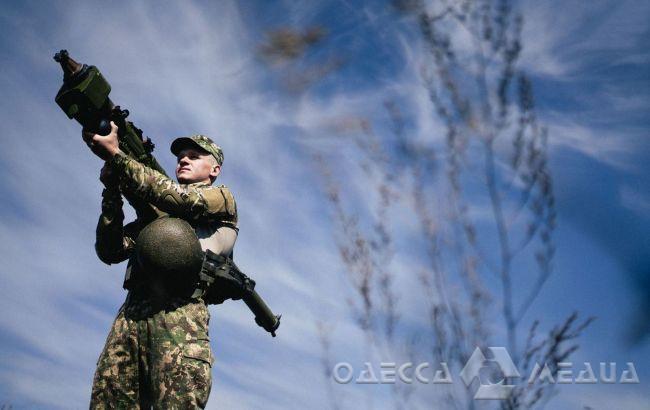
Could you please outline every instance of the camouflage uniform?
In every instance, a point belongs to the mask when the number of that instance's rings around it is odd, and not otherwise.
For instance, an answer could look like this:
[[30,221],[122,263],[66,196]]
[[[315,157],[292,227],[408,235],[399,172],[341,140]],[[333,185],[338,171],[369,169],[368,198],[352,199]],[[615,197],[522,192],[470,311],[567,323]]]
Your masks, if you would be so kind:
[[[93,384],[90,408],[205,408],[211,387],[211,367],[214,359],[211,351],[208,332],[209,312],[205,303],[200,299],[193,299],[186,295],[175,295],[160,301],[152,297],[145,282],[127,270],[124,287],[130,291],[113,324],[98,362]],[[97,228],[96,251],[101,260],[107,263],[117,263],[128,259],[134,247],[136,237],[145,224],[137,220],[123,227],[122,194],[148,202],[171,216],[183,218],[191,224],[197,232],[214,232],[222,227],[237,229],[237,213],[234,198],[225,186],[214,187],[205,183],[182,185],[120,153],[111,160],[110,164],[120,180],[119,187],[107,188],[103,192],[102,211]]]

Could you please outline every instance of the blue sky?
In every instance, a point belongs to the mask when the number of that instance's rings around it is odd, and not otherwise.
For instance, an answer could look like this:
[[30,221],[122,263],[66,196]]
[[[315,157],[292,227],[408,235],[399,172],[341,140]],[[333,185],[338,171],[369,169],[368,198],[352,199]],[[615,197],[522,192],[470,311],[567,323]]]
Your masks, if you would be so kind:
[[[336,245],[336,234],[313,153],[321,153],[344,187],[351,210],[362,211],[371,207],[358,153],[346,138],[327,138],[332,126],[346,118],[368,118],[379,136],[389,135],[383,102],[397,98],[408,116],[408,130],[417,139],[440,138],[441,130],[418,74],[425,52],[413,32],[384,2],[340,2],[125,2],[108,7],[103,2],[5,2],[0,9],[0,53],[2,60],[0,118],[3,125],[0,186],[0,404],[11,403],[17,408],[81,408],[87,406],[94,367],[114,315],[126,296],[121,288],[124,265],[105,267],[93,254],[94,230],[100,206],[99,162],[81,142],[79,125],[67,119],[53,101],[62,76],[51,55],[65,47],[77,60],[97,65],[112,85],[111,99],[132,111],[132,120],[156,142],[156,156],[167,171],[175,164],[168,147],[174,137],[199,132],[214,136],[224,149],[225,159],[221,180],[233,190],[238,202],[241,230],[235,253],[239,266],[256,279],[259,291],[284,320],[275,340],[257,328],[244,304],[231,302],[212,308],[211,341],[217,360],[209,408],[329,408],[316,321],[323,320],[331,327],[331,358],[354,363],[375,360],[364,352],[362,337],[347,308],[346,300],[351,294]],[[634,361],[641,385],[562,386],[551,408],[647,408],[649,402],[650,344],[648,336],[630,344],[630,333],[648,321],[650,202],[648,112],[650,96],[648,34],[649,2],[619,1],[524,1],[516,4],[525,16],[521,64],[533,80],[539,119],[548,126],[550,164],[554,179],[558,216],[554,272],[527,317],[541,319],[546,329],[573,311],[598,318],[583,334],[575,362]],[[299,94],[286,93],[279,82],[283,67],[270,72],[256,53],[266,30],[286,26],[298,28],[321,24],[329,31],[323,46],[307,57],[316,63],[340,58],[345,64]],[[416,328],[423,323],[411,301],[419,290],[406,263],[417,251],[398,246],[394,263],[405,323]],[[372,402],[376,408],[392,408],[380,386],[335,386],[347,409],[365,405],[368,392],[381,398]],[[406,238],[416,228],[403,208],[394,210],[399,237]],[[432,396],[420,389],[411,406],[427,409]],[[495,343],[501,343],[499,325],[495,324]]]

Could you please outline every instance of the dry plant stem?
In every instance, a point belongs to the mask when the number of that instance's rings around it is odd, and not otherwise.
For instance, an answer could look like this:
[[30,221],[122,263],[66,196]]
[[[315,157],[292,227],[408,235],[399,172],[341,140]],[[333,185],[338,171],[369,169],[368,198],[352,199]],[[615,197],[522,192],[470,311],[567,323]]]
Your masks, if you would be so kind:
[[[567,359],[578,347],[570,343],[592,322],[592,317],[579,324],[575,313],[545,336],[539,334],[540,321],[534,320],[521,349],[517,341],[524,319],[551,274],[554,249],[552,235],[556,223],[552,180],[547,160],[546,129],[537,123],[531,82],[518,67],[523,18],[513,11],[510,0],[443,0],[427,2],[416,0],[393,0],[397,10],[413,19],[429,57],[421,69],[421,77],[436,115],[442,123],[445,143],[441,148],[432,134],[430,141],[418,142],[407,132],[398,103],[385,103],[393,128],[391,137],[376,134],[369,120],[359,119],[353,139],[361,155],[366,181],[377,201],[369,212],[351,213],[341,181],[335,180],[319,156],[316,162],[325,182],[327,197],[331,205],[339,252],[351,290],[348,306],[362,334],[367,359],[393,359],[402,353],[403,339],[414,340],[426,333],[425,349],[413,344],[406,348],[412,361],[433,358],[434,362],[446,361],[457,371],[465,364],[475,347],[491,346],[491,299],[500,303],[498,312],[505,325],[507,345],[515,363],[528,373],[533,362],[552,363]],[[425,267],[393,266],[396,236],[391,230],[393,207],[408,207],[421,229],[417,243],[424,249]],[[421,300],[413,300],[418,295],[406,295],[427,314],[428,329],[415,331],[404,329],[396,285],[396,268],[416,273],[422,288]],[[268,57],[297,62],[315,44],[320,44],[324,32],[284,32],[271,36],[262,52]],[[517,383],[513,396],[499,405],[504,409],[542,408],[554,394],[552,385]],[[473,391],[447,389],[440,396],[448,409],[474,408]],[[395,408],[407,408],[415,389],[411,386],[391,385],[390,392]],[[495,279],[500,287],[499,297],[492,296],[483,284]],[[329,339],[321,335],[324,367],[329,364]],[[340,400],[331,384],[328,389],[333,409],[344,406]],[[474,206],[485,206],[488,223],[475,217]],[[520,276],[530,269],[530,261],[538,265],[534,278]],[[461,46],[456,43],[459,32],[469,36],[470,41]],[[481,182],[480,188],[472,190],[471,177]],[[445,172],[434,173],[434,164]],[[521,282],[533,284],[525,288],[517,284]],[[439,204],[449,213],[441,214]],[[367,397],[367,406],[375,404]]]

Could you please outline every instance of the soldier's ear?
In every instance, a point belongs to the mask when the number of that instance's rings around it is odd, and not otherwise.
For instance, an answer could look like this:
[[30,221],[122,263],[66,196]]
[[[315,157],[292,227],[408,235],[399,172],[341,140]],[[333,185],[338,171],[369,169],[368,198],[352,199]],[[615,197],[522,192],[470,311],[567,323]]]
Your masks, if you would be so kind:
[[210,173],[210,178],[211,176],[212,180],[216,179],[220,173],[220,171],[221,167],[218,165],[214,165]]

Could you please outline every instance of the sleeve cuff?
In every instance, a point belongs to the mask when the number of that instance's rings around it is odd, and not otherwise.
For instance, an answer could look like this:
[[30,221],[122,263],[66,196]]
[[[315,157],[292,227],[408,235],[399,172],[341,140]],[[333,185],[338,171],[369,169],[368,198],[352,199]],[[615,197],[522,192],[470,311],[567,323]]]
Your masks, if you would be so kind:
[[108,162],[109,166],[116,170],[121,170],[124,166],[124,164],[128,161],[129,157],[124,153],[122,151],[118,151]]

